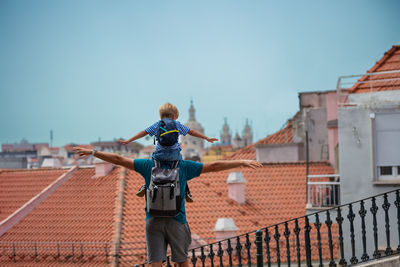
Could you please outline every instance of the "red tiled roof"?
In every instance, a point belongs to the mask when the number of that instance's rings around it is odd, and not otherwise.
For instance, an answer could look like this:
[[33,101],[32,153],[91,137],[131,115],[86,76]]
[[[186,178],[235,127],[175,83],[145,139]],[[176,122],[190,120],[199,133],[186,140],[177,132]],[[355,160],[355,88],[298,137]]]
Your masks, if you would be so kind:
[[[121,247],[121,255],[122,253],[121,262],[122,266],[131,266],[134,264],[145,262],[146,247],[145,240],[145,210],[144,212],[145,204],[145,199],[136,196],[136,193],[139,188],[144,182],[143,176],[133,171],[129,171],[126,179],[125,196],[123,215],[123,224],[121,242],[124,242]],[[140,256],[131,256],[128,254],[138,254]]]
[[260,140],[257,142],[247,146],[241,149],[226,157],[225,159],[229,160],[244,159],[248,159],[255,160],[256,156],[255,145],[262,144],[278,144],[293,143],[293,119],[289,119],[284,128],[275,133],[270,135],[265,138]]
[[0,171],[0,222],[2,221],[39,193],[63,174],[67,170],[55,169],[41,169],[37,170],[16,170]]
[[[400,72],[396,73],[382,74],[370,76],[365,75],[357,82],[366,82],[368,83],[357,83],[350,89],[349,93],[365,93],[379,91],[400,90]],[[378,72],[383,72],[387,71],[400,70],[400,45],[395,45],[388,51],[384,55],[367,73]],[[369,83],[368,81],[380,80],[385,79],[390,79],[395,78],[399,80],[385,81],[380,81]]]
[[[239,169],[202,175],[198,178],[194,179],[189,182],[190,187],[195,200],[194,204],[186,204],[188,220],[192,231],[205,239],[213,240],[215,236],[213,229],[218,218],[229,217],[233,217],[235,223],[239,229],[238,234],[244,233],[290,219],[291,218],[302,216],[305,214],[306,194],[306,172],[305,163],[289,163],[285,164],[264,164],[263,168],[257,169]],[[228,189],[226,181],[231,171],[241,171],[246,179],[246,204],[242,205],[237,204],[228,198]],[[310,163],[310,174],[333,173],[334,171],[332,167],[326,163]],[[213,203],[212,209],[209,203]]]
[[[235,234],[241,234],[305,215],[306,193],[306,170],[305,163],[269,163],[258,169],[238,169],[215,173],[208,173],[190,181],[189,183],[195,202],[186,206],[188,220],[192,231],[209,243],[216,241],[213,230],[218,218],[225,217],[233,218],[235,224],[239,229]],[[245,186],[246,198],[246,204],[239,205],[228,197],[228,189],[226,181],[231,171],[241,171],[247,181]],[[315,163],[310,163],[310,174],[334,173],[334,169],[327,163]],[[325,248],[327,244],[325,241],[323,258],[327,258],[329,250]],[[317,247],[316,236],[312,235],[313,247]],[[272,253],[276,247],[274,239],[270,245]],[[281,260],[285,261],[285,252],[282,245]],[[252,249],[253,262],[255,262],[255,245]],[[294,226],[293,222],[289,224],[290,230],[293,234]],[[280,230],[282,242],[284,240],[282,224]],[[276,255],[272,254],[272,261],[276,262]],[[292,255],[295,255],[295,247],[292,247]],[[304,225],[300,222],[300,227],[304,230]],[[334,237],[336,232],[334,227],[332,227]],[[254,243],[254,233],[250,241]],[[334,241],[335,251],[338,245]],[[275,232],[269,233],[272,237]],[[321,228],[321,232],[327,231]],[[305,260],[304,255],[301,256]]]
[[[29,241],[34,242],[49,242],[48,247],[50,255],[57,255],[57,249],[56,242],[60,242],[63,265],[72,264],[72,259],[66,259],[65,255],[72,254],[72,245],[64,242],[76,242],[75,251],[77,259],[79,259],[81,243],[86,253],[85,259],[87,263],[79,266],[103,266],[105,261],[105,244],[91,244],[87,242],[112,242],[114,231],[114,225],[115,203],[117,195],[116,186],[118,169],[114,169],[110,174],[105,177],[93,179],[95,172],[93,167],[88,169],[78,169],[70,179],[32,211],[16,225],[0,237],[1,242]],[[24,253],[20,248],[18,262],[24,263],[19,266],[50,266],[57,265],[58,261],[52,257],[41,258],[36,262],[28,257],[23,258]],[[0,266],[15,266],[13,262],[0,257]],[[32,172],[25,171],[25,179],[28,186],[32,183]],[[93,256],[96,252],[102,256]]]

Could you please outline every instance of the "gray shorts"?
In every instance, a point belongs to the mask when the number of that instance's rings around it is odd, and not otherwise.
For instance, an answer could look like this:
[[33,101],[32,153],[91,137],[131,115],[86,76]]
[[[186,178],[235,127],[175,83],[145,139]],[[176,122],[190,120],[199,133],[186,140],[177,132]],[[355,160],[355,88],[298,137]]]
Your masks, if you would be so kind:
[[185,262],[188,257],[188,249],[191,242],[191,232],[188,224],[183,224],[172,218],[153,218],[146,220],[146,239],[147,249],[148,263],[164,261],[166,260],[167,246],[169,244],[171,248],[171,261],[178,263]]

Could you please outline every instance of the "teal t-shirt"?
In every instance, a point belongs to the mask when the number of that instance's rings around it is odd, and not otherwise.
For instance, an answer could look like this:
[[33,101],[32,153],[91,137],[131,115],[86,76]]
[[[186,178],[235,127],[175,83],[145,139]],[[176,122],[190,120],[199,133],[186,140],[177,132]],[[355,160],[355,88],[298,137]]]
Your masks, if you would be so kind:
[[[183,224],[187,222],[186,218],[185,205],[185,199],[184,195],[187,181],[188,181],[196,177],[200,176],[204,164],[196,162],[187,160],[179,161],[179,167],[180,189],[182,200],[181,207],[180,211],[178,215],[173,218]],[[153,169],[154,164],[153,160],[145,159],[134,159],[134,170],[143,176],[147,188],[150,183],[151,173],[152,167]],[[146,220],[152,217],[146,210]],[[162,165],[163,168],[169,168],[168,164]]]

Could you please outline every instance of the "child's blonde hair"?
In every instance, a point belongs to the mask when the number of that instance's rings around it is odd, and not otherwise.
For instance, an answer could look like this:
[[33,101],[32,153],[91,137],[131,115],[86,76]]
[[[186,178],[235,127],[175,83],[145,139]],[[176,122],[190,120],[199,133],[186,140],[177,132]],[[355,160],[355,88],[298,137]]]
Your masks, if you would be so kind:
[[172,104],[167,102],[160,107],[159,111],[160,117],[161,119],[166,118],[170,118],[171,120],[174,116],[176,120],[179,116],[179,112],[176,106]]

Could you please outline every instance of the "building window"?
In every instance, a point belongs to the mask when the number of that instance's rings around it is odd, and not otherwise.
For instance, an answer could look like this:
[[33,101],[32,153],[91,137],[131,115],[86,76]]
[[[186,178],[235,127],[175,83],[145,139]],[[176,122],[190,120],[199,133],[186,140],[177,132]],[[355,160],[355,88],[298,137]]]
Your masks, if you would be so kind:
[[376,172],[378,180],[395,180],[400,179],[400,112],[393,112],[389,113],[379,113],[375,114],[375,120],[374,124],[375,128],[375,148]]
[[380,169],[380,173],[381,177],[383,175],[393,175],[393,167],[391,166],[383,166],[379,167]]

